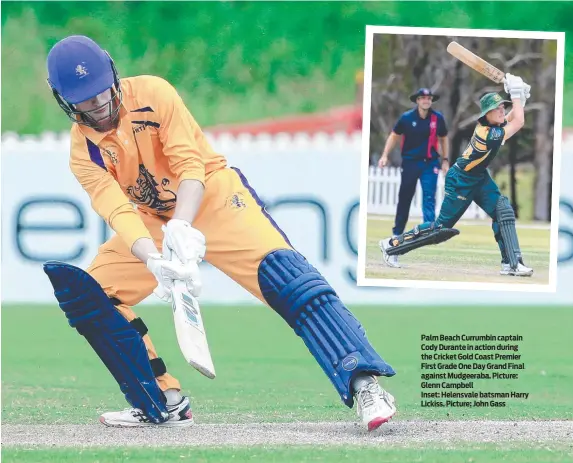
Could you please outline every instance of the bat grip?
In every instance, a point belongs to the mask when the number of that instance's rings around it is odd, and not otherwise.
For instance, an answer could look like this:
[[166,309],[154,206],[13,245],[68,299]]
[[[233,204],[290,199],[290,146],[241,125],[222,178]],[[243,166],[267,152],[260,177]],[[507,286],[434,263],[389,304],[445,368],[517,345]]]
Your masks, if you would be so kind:
[[[177,255],[172,249],[171,251],[171,258],[170,260],[175,263],[182,264],[182,262]],[[176,284],[177,283],[183,283],[183,280],[174,280]]]
[[182,264],[183,262],[179,258],[174,250],[173,250],[169,248],[170,254],[170,261],[175,263]]
[[[188,288],[186,283],[184,280],[178,279],[174,281],[174,287],[178,287],[180,291],[184,291],[188,296],[194,300],[196,300],[196,297],[192,295]],[[171,250],[171,261],[175,263],[181,264],[183,263],[181,260],[173,250]]]
[[178,257],[175,252],[172,251],[172,255],[171,260],[176,263],[181,264],[183,263]]

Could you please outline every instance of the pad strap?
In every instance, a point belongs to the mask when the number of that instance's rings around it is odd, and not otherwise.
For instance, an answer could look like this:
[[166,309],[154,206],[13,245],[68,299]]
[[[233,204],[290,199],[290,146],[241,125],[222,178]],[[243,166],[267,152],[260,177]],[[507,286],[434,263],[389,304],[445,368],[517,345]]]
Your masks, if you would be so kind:
[[141,318],[137,317],[129,322],[132,326],[142,337],[146,335],[148,332],[148,328]]
[[[44,270],[50,279],[60,306],[68,319],[70,326],[75,327],[79,333],[83,335],[119,384],[121,390],[132,407],[140,409],[152,423],[162,423],[169,418],[165,403],[165,397],[158,385],[142,338],[134,326],[125,319],[114,306],[97,281],[81,269],[64,263],[52,261],[44,264]],[[161,364],[157,363],[158,372]]]
[[[167,373],[166,366],[162,358],[157,358],[153,359],[150,359],[151,368],[155,377],[159,377]],[[139,333],[141,337],[145,336],[149,332],[148,328],[141,318],[137,317],[129,322],[132,327]],[[110,298],[110,301],[116,306],[122,303],[116,298]]]
[[[151,368],[155,377],[159,377],[167,373],[166,366],[162,358],[157,358],[153,359],[150,359]],[[134,329],[143,337],[148,333],[148,328],[141,318],[138,317],[129,322]]]
[[151,359],[150,362],[153,373],[156,378],[166,374],[167,372],[166,366],[162,358],[157,357],[159,358]]
[[[162,358],[156,358],[154,359],[150,359],[150,363],[153,373],[156,378],[161,376],[167,373],[166,366]],[[141,318],[137,317],[129,322],[132,327],[139,333],[141,337],[145,336],[149,332],[148,328]],[[109,298],[113,305],[117,307],[122,302],[117,298],[111,297]]]

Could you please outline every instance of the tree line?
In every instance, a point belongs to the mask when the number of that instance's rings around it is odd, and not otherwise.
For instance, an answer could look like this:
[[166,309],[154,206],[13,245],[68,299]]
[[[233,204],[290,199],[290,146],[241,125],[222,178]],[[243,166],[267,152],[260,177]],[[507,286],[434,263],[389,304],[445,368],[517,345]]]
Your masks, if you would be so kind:
[[[531,96],[525,107],[525,126],[516,137],[512,138],[489,167],[494,175],[504,168],[509,168],[511,197],[514,207],[518,205],[519,187],[516,180],[516,169],[519,164],[530,164],[535,168],[533,217],[538,220],[550,220],[553,153],[553,135],[554,129],[557,45],[555,40],[422,36],[376,34],[374,38],[371,105],[371,164],[377,161],[386,139],[400,115],[414,106],[408,98],[418,87],[428,87],[441,98],[432,107],[444,114],[448,126],[450,147],[450,162],[455,161],[469,141],[479,114],[479,100],[484,93],[496,91],[507,98],[502,85],[496,84],[467,66],[446,52],[447,44],[453,39],[483,58],[499,69],[521,77],[532,86]],[[391,162],[397,166],[400,161],[399,149],[395,149],[391,156]]]

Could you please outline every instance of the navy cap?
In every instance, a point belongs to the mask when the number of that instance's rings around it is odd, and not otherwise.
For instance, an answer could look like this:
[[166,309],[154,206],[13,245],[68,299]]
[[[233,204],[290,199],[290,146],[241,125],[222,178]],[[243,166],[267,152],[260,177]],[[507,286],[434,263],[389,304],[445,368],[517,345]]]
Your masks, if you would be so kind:
[[47,56],[48,80],[51,85],[68,104],[76,104],[90,99],[113,86],[115,81],[113,68],[110,56],[92,40],[84,36],[70,36],[55,44]]
[[436,101],[440,98],[439,95],[433,94],[431,90],[427,88],[420,88],[416,93],[410,96],[410,101],[414,102],[415,103],[416,102],[418,97],[423,96],[430,96],[432,97],[432,101]]

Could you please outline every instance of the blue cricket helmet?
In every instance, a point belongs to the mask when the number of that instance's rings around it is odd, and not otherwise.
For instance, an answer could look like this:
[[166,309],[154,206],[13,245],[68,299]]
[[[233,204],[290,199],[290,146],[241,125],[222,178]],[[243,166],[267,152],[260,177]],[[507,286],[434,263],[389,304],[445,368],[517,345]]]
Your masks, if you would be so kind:
[[112,89],[112,97],[108,103],[110,118],[116,121],[118,116],[122,98],[119,78],[112,59],[109,54],[90,38],[83,36],[69,36],[54,45],[47,56],[48,83],[59,105],[74,122],[92,127],[97,130],[99,126],[97,121],[88,113],[93,111],[77,111],[74,105],[91,99],[108,89]]

